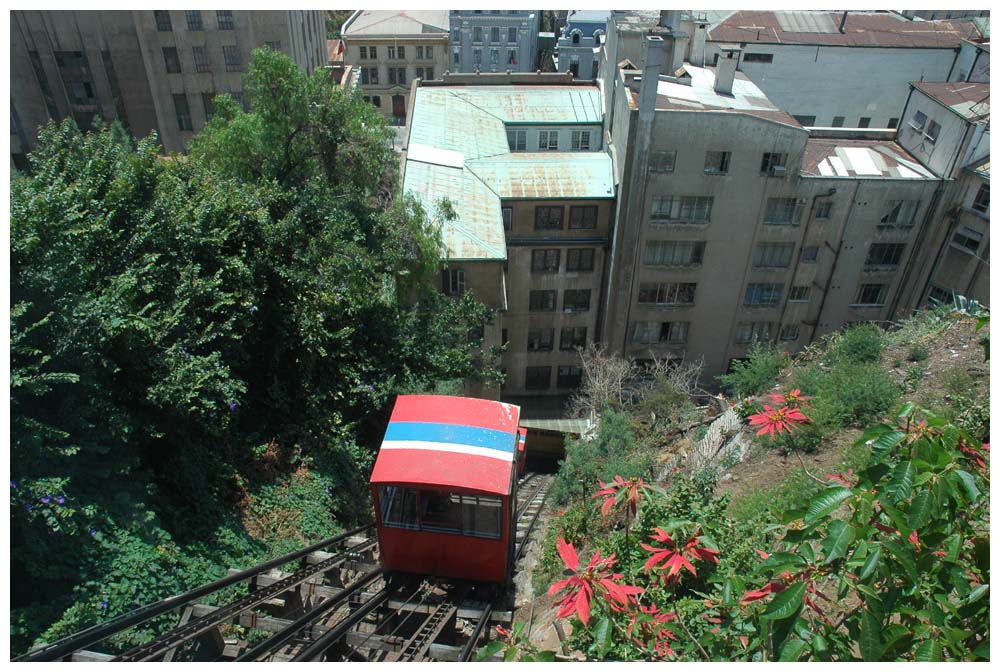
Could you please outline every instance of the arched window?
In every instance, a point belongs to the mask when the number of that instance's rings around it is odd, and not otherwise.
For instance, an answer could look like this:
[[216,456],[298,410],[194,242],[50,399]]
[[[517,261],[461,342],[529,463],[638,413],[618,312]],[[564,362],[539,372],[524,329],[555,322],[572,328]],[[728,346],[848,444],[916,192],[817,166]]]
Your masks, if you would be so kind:
[[575,30],[571,33],[572,41],[572,45],[577,45],[580,43],[580,39],[582,34],[580,30]]

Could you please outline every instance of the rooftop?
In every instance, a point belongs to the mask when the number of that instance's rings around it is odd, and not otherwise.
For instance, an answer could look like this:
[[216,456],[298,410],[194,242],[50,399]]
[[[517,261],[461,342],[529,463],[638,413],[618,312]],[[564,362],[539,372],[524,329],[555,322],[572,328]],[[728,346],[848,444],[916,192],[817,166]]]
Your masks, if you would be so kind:
[[843,34],[838,30],[845,12],[807,11],[738,11],[710,30],[708,40],[714,42],[885,47],[948,48],[958,47],[961,40],[980,37],[981,33],[975,22],[967,20],[913,22],[891,12],[848,12]]
[[567,25],[583,23],[595,23],[606,24],[611,13],[610,10],[570,10],[567,17]]
[[825,177],[866,178],[936,179],[934,175],[922,166],[919,162],[894,141],[884,140],[860,140],[812,138],[807,140],[801,166],[801,174]]
[[990,158],[988,156],[978,162],[967,167],[967,170],[983,177],[988,180],[990,177]]
[[448,10],[403,10],[399,11],[383,10],[358,10],[345,24],[344,37],[367,36],[390,36],[401,37],[449,32]]
[[614,192],[610,157],[604,152],[510,152],[507,140],[507,125],[582,124],[601,124],[600,91],[592,86],[434,86],[417,87],[413,108],[403,187],[432,209],[441,198],[447,197],[453,206],[457,218],[446,224],[443,233],[450,260],[505,260],[506,248],[500,199],[613,198]]
[[989,97],[990,83],[962,82],[914,82],[913,86],[918,90],[946,106],[967,120],[974,121],[989,115],[990,108]]

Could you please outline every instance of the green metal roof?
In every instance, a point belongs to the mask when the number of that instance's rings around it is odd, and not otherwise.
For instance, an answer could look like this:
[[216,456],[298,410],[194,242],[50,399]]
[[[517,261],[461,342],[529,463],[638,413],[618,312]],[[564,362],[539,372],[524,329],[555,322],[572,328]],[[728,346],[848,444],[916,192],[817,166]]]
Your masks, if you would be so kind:
[[506,260],[506,249],[500,204],[500,199],[569,199],[614,198],[611,161],[606,152],[509,152],[506,131],[507,124],[601,124],[600,95],[596,86],[485,86],[433,86],[417,88],[412,112],[403,187],[432,209],[444,196],[450,200],[458,217],[444,226],[443,235],[449,259]]

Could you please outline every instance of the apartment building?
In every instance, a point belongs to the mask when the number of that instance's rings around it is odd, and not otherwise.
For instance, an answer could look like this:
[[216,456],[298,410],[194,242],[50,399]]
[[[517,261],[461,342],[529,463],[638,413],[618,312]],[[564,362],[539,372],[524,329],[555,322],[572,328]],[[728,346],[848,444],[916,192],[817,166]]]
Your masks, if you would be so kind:
[[345,23],[341,32],[345,50],[345,61],[350,67],[343,81],[348,86],[355,86],[361,90],[365,99],[377,108],[395,124],[405,126],[411,85],[415,79],[428,80],[440,78],[448,66],[448,10],[357,10]]
[[[793,351],[851,321],[885,321],[914,303],[904,292],[914,282],[908,276],[931,221],[941,180],[885,131],[809,132],[738,68],[742,54],[739,45],[723,45],[717,67],[704,68],[688,64],[668,75],[661,74],[664,63],[674,63],[678,46],[667,29],[651,36],[633,14],[613,12],[601,66],[616,75],[603,83],[608,105],[604,126],[614,161],[618,197],[603,333],[609,347],[639,360],[653,358],[704,360],[706,381],[728,369],[734,359],[744,357],[753,341],[776,342]],[[646,45],[641,70],[610,50],[612,45],[633,45],[636,31]],[[625,63],[625,68],[612,70],[606,63]]]
[[445,75],[442,82],[424,82],[415,87],[402,189],[415,195],[431,209],[443,198],[449,198],[457,217],[442,227],[448,256],[443,262],[442,291],[455,296],[471,290],[477,298],[498,310],[498,320],[483,333],[485,346],[506,344],[501,363],[506,373],[505,395],[553,395],[568,392],[579,384],[582,374],[577,350],[600,337],[597,330],[614,201],[611,160],[602,143],[599,89],[564,73],[509,75],[485,74]]
[[461,73],[484,72],[534,72],[538,69],[540,16],[539,10],[452,10],[448,12],[451,42],[448,69],[452,72]]
[[911,21],[894,12],[762,11],[737,11],[709,31],[705,63],[712,64],[724,45],[736,44],[744,49],[739,67],[779,108],[790,113],[804,126],[872,128],[896,128],[908,93],[908,83],[914,81],[949,81],[957,77],[957,56],[963,40],[983,38],[976,23],[970,20]]
[[557,43],[557,70],[561,72],[571,72],[577,79],[595,79],[598,74],[599,53],[598,48],[600,38],[606,33],[607,21],[610,12],[605,10],[570,10]]
[[110,11],[77,11],[21,10],[11,12],[11,154],[13,166],[26,167],[25,154],[33,148],[39,127],[51,119],[73,118],[82,128],[89,128],[95,116],[105,120],[119,119],[138,138],[155,131],[166,152],[183,152],[191,137],[211,118],[213,96],[226,92],[248,105],[240,80],[247,69],[252,49],[265,46],[288,54],[306,73],[326,64],[327,54],[322,11],[158,10]]

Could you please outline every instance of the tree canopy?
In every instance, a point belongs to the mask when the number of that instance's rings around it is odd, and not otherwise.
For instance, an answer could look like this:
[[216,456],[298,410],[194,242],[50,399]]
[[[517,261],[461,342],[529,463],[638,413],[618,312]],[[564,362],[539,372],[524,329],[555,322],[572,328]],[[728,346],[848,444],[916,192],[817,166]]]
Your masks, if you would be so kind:
[[[12,560],[15,651],[46,630],[49,639],[184,587],[268,549],[276,534],[248,528],[243,510],[266,501],[297,510],[299,538],[324,534],[367,514],[364,485],[373,452],[359,432],[401,390],[429,389],[441,381],[495,374],[469,333],[492,318],[490,310],[469,296],[451,300],[435,290],[440,254],[439,217],[398,192],[398,165],[383,118],[356,94],[336,87],[321,70],[307,77],[286,57],[263,48],[255,52],[243,87],[254,108],[244,113],[227,94],[215,98],[215,117],[192,141],[189,156],[162,157],[155,135],[136,142],[115,125],[84,134],[69,120],[43,128],[27,174],[11,178],[11,275]],[[298,499],[265,495],[294,480]]]

